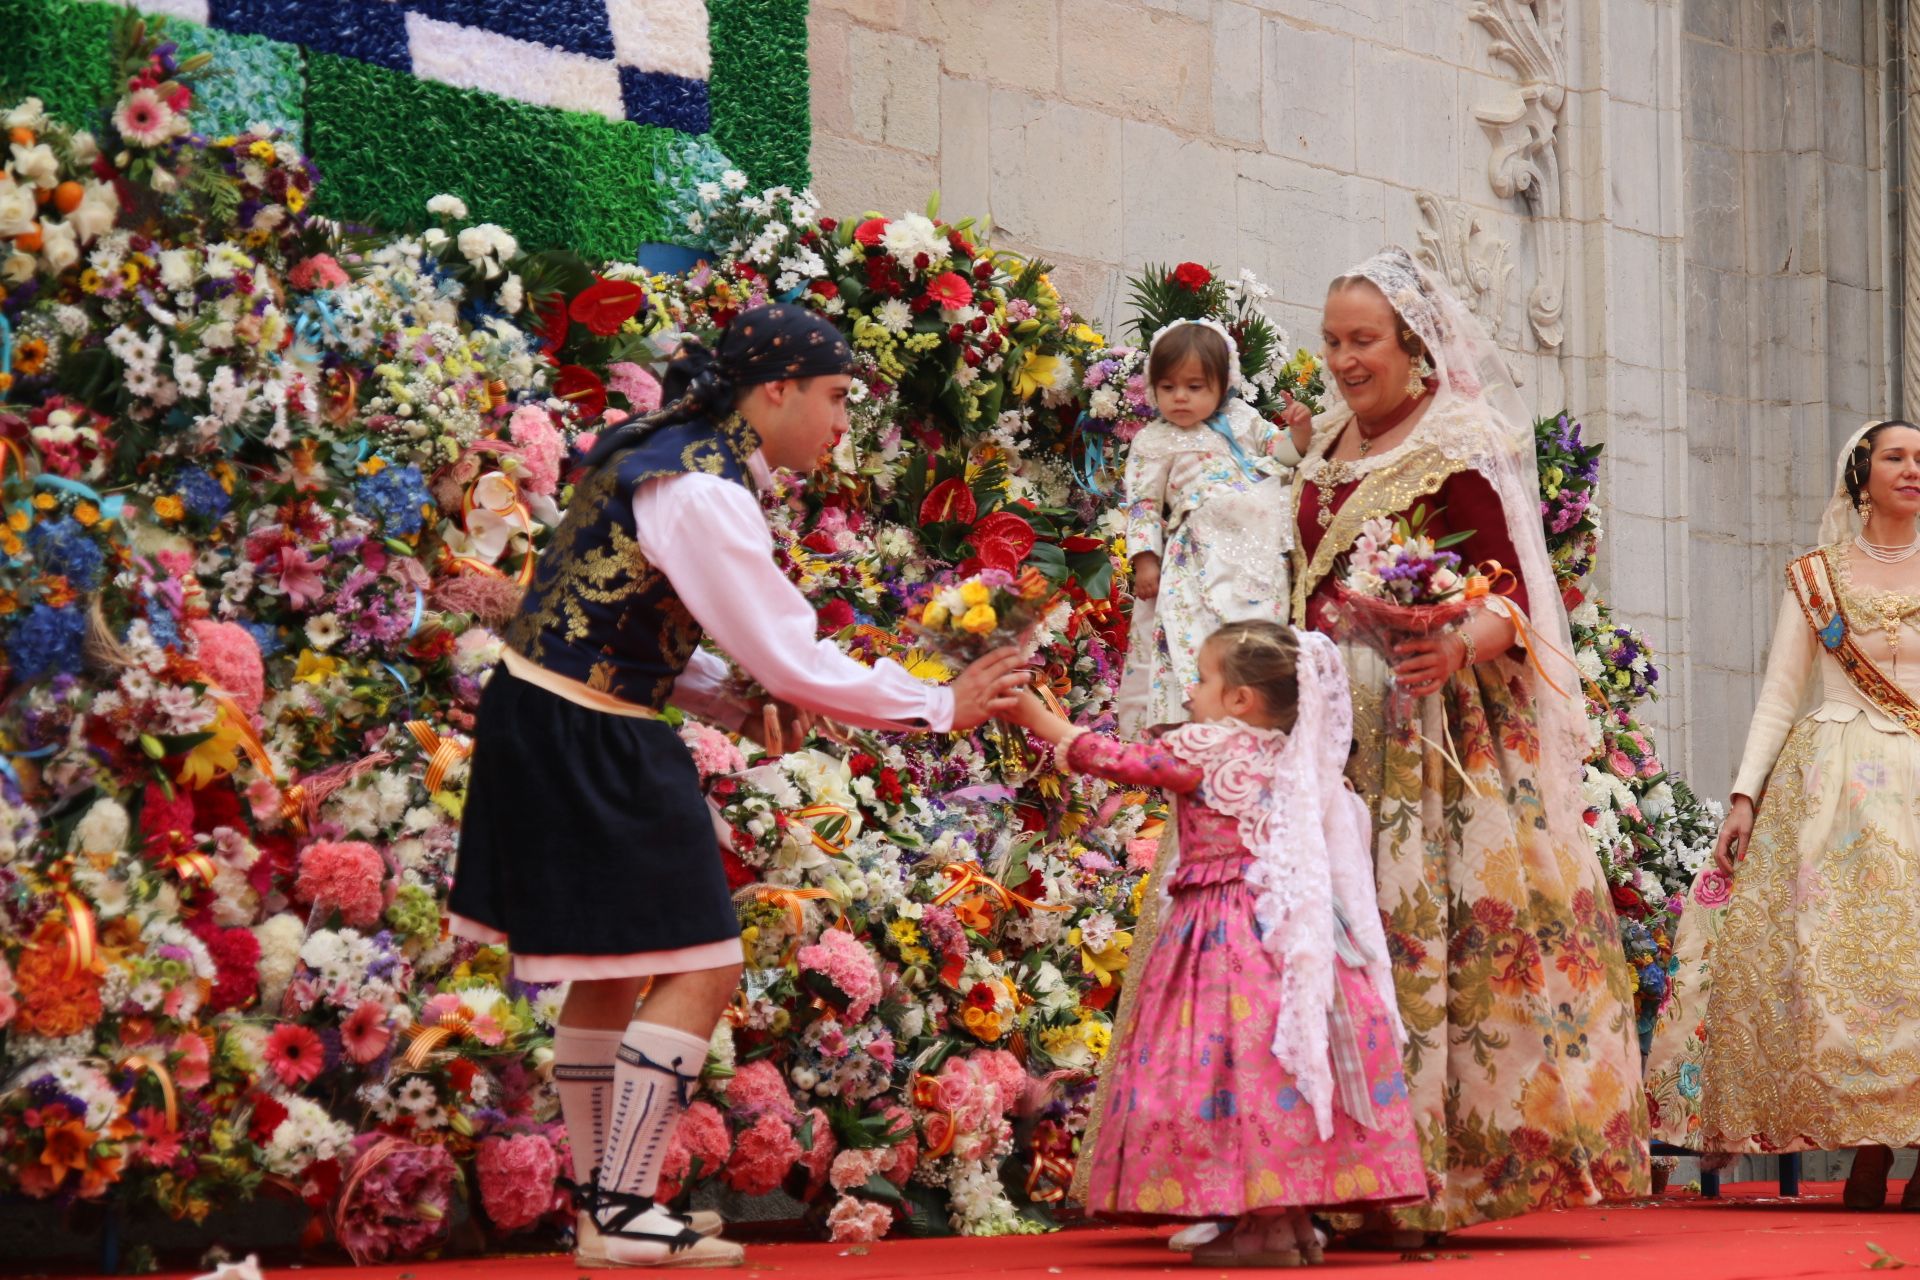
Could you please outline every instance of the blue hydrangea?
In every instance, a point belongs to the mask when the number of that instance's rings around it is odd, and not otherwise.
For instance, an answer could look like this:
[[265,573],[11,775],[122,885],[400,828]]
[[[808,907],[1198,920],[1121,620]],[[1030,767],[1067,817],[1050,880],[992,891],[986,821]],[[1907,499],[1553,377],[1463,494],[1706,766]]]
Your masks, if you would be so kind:
[[405,466],[388,466],[358,481],[355,487],[355,508],[361,514],[378,520],[385,534],[405,537],[419,532],[425,523],[422,508],[432,502],[418,467],[410,464]]
[[77,673],[81,670],[86,621],[83,611],[76,607],[54,608],[45,604],[34,604],[15,625],[6,642],[7,653],[18,678],[29,681],[53,673]]
[[41,573],[63,577],[78,590],[92,590],[101,584],[105,560],[104,552],[86,529],[70,516],[64,516],[37,524],[26,535],[27,545]]
[[148,625],[155,642],[163,647],[177,647],[180,639],[177,619],[167,607],[156,601],[150,604],[148,615]]
[[231,499],[219,482],[207,471],[197,466],[183,469],[175,479],[178,492],[188,512],[194,516],[209,519],[217,519],[226,514],[231,506]]
[[241,624],[252,636],[259,648],[263,659],[269,659],[284,651],[285,647],[281,639],[279,628],[271,624],[256,622],[247,622]]

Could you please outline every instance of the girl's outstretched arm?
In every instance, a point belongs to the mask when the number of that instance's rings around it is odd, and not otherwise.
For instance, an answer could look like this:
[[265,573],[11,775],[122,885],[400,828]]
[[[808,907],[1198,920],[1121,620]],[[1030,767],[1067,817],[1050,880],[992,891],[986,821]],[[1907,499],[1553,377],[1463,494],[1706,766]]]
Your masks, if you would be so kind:
[[1034,693],[1022,689],[1015,709],[1005,717],[1055,745],[1055,760],[1061,769],[1094,774],[1124,785],[1156,788],[1177,793],[1190,792],[1198,787],[1202,771],[1186,763],[1158,742],[1126,743],[1106,735],[1086,732],[1052,711]]

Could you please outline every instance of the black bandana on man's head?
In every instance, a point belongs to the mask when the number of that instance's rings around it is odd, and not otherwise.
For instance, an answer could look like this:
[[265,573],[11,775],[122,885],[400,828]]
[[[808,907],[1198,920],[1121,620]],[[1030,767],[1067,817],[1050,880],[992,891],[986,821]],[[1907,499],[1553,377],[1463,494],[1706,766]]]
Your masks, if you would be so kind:
[[[694,339],[684,343],[669,362],[663,382],[663,411],[676,417],[720,416],[729,411],[741,390],[768,382],[849,373],[853,356],[845,339],[830,321],[802,307],[776,303],[741,312],[723,332],[712,351]],[[685,414],[676,413],[680,402],[691,399]]]
[[850,373],[853,354],[844,337],[829,320],[805,308],[788,304],[773,304],[750,309],[737,315],[711,349],[697,339],[688,338],[671,356],[662,381],[662,408],[653,414],[605,433],[585,460],[588,467],[595,466],[648,429],[701,418],[722,419],[732,411],[740,393],[750,387],[776,381]]

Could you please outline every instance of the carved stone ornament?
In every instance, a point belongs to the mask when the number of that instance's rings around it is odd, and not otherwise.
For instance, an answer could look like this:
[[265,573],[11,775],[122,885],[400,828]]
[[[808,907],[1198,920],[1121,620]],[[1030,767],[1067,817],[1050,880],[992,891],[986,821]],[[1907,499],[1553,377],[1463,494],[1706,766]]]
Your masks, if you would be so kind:
[[1537,276],[1528,298],[1528,317],[1535,335],[1543,347],[1557,348],[1565,338],[1562,311],[1566,252],[1560,174],[1558,126],[1565,102],[1564,69],[1565,16],[1562,0],[1476,0],[1468,17],[1492,35],[1491,57],[1514,67],[1519,81],[1513,90],[1475,108],[1475,115],[1493,143],[1488,179],[1495,194],[1504,199],[1520,198],[1527,202],[1540,230]]
[[1441,275],[1486,327],[1490,335],[1503,346],[1517,346],[1516,337],[1506,329],[1506,301],[1514,265],[1510,259],[1511,242],[1490,230],[1474,207],[1423,190],[1415,196],[1424,223],[1418,230],[1419,248],[1416,256]]

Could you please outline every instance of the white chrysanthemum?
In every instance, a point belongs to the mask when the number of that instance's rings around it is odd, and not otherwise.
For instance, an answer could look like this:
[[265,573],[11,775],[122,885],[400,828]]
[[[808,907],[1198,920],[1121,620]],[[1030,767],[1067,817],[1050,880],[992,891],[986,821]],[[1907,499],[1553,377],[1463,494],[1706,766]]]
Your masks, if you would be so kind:
[[275,915],[253,929],[260,948],[259,967],[261,1008],[276,1009],[298,965],[305,932],[304,922],[297,916],[285,912]]
[[469,216],[468,207],[460,197],[443,193],[429,199],[426,206],[429,212],[438,215],[443,215],[455,221],[465,221]]
[[948,255],[950,247],[945,236],[930,219],[920,214],[909,214],[888,222],[882,236],[881,245],[892,255],[906,264],[916,265],[917,257],[924,254],[928,259],[928,267],[943,261]]
[[69,846],[70,851],[86,853],[118,852],[125,849],[130,829],[130,819],[125,809],[115,799],[103,798],[92,805],[74,828]]

